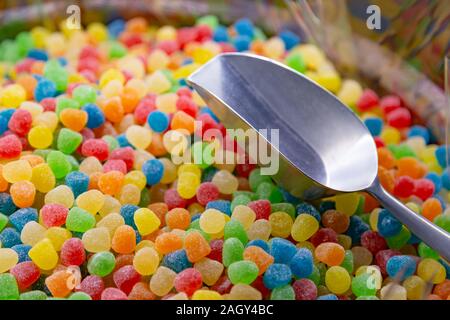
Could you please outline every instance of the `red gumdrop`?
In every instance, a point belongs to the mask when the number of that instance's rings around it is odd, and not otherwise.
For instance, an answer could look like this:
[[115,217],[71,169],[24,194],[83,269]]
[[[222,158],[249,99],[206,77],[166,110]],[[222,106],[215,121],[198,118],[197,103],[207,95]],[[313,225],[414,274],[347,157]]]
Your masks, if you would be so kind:
[[255,212],[256,216],[256,220],[260,219],[264,219],[268,220],[271,213],[271,205],[270,201],[263,199],[265,200],[258,200],[250,202],[247,206],[249,207]]
[[164,201],[167,205],[169,210],[173,209],[174,208],[185,208],[187,204],[186,200],[182,198],[181,197],[178,193],[176,189],[169,189],[165,191],[164,196]]
[[337,232],[330,228],[321,228],[323,229],[319,229],[310,239],[310,242],[316,247],[321,244],[327,242],[331,242],[338,243]]
[[175,279],[174,284],[175,289],[179,292],[185,292],[188,296],[192,296],[194,292],[202,287],[202,275],[197,269],[193,268],[188,268],[178,273]]
[[106,288],[101,294],[101,300],[128,300],[127,294],[122,291],[122,290],[115,288]]
[[82,280],[77,290],[85,293],[89,295],[94,300],[99,300],[101,299],[101,295],[104,289],[104,282],[102,278],[98,276],[94,275],[89,275]]
[[386,115],[387,121],[388,124],[393,127],[398,128],[405,128],[410,126],[411,124],[411,114],[409,110],[405,108],[397,108]]
[[221,52],[224,53],[236,52],[236,48],[230,43],[226,42],[219,43],[219,44],[221,48]]
[[134,160],[134,152],[132,148],[130,147],[124,147],[122,148],[118,148],[112,151],[109,157],[110,160],[120,160],[124,161],[126,165],[127,171],[131,170],[133,168]]
[[387,275],[386,270],[386,266],[387,262],[390,258],[394,256],[401,255],[401,252],[397,250],[389,249],[385,249],[387,250],[380,250],[375,256],[375,261],[376,265],[380,268],[381,273],[385,276]]
[[256,163],[251,163],[250,158],[248,154],[245,154],[244,157],[244,163],[238,163],[235,168],[235,170],[238,176],[246,178],[250,177],[249,176],[251,171],[253,171],[256,167]]
[[375,254],[382,250],[383,250],[387,249],[387,245],[386,241],[378,232],[369,230],[369,231],[364,232],[361,236],[361,245],[367,249],[373,254]]
[[309,279],[301,279],[295,281],[292,286],[294,290],[295,294],[296,300],[316,300],[317,296],[317,288],[314,282]]
[[412,195],[414,191],[415,185],[414,179],[408,176],[401,176],[401,177],[396,178],[393,192],[395,196],[403,198],[407,198]]
[[103,166],[103,170],[105,173],[111,171],[118,171],[123,173],[124,174],[128,173],[127,172],[127,166],[125,162],[125,161],[118,159],[110,159],[105,162]]
[[190,89],[187,87],[181,87],[177,90],[176,94],[180,97],[184,96],[190,98],[192,97],[192,93]]
[[187,43],[194,42],[196,41],[198,34],[198,29],[194,27],[184,27],[177,30],[177,40],[180,47],[183,48]]
[[40,269],[31,261],[27,261],[16,264],[10,271],[10,272],[16,279],[18,286],[21,291],[29,287],[39,279],[40,275]]
[[101,55],[99,51],[98,51],[96,47],[90,45],[86,45],[80,50],[79,55],[79,59],[82,59],[90,57],[92,58],[99,59],[97,60],[101,59]]
[[434,194],[435,188],[434,183],[430,180],[423,178],[416,180],[414,189],[413,194],[420,198],[420,199],[425,200],[432,196]]
[[40,101],[40,103],[44,110],[44,112],[49,111],[50,111],[54,112],[56,108],[56,100],[55,98],[47,97]]
[[223,243],[224,241],[220,239],[214,239],[213,241],[212,239],[209,245],[210,245],[211,250],[208,256],[207,257],[213,260],[215,260],[222,263],[222,257]]
[[22,109],[17,109],[12,115],[8,123],[8,128],[15,133],[16,133],[21,136],[25,136],[29,131],[31,129],[32,123],[32,117],[30,112],[26,110]]
[[213,31],[210,26],[206,25],[200,25],[196,27],[197,31],[197,41],[203,42],[207,41],[211,39],[213,35]]
[[401,101],[399,97],[394,95],[390,95],[383,97],[380,101],[380,107],[386,115],[392,111],[401,107]]
[[120,40],[125,46],[129,48],[139,44],[143,43],[143,40],[141,35],[134,33],[122,33],[121,37],[120,35]]
[[177,100],[176,104],[177,110],[182,111],[195,118],[197,114],[198,108],[194,101],[189,97],[185,96],[180,96]]
[[5,158],[7,159],[14,158],[18,157],[21,153],[23,148],[21,141],[17,136],[13,134],[10,134],[0,138],[0,158]]
[[145,124],[147,120],[149,114],[156,109],[156,96],[152,94],[148,94],[150,95],[145,96],[138,104],[134,111],[134,116],[137,123],[138,124]]
[[203,182],[205,183],[201,183],[197,190],[196,194],[197,200],[200,204],[204,206],[208,204],[208,202],[213,201],[219,199],[220,193],[218,187],[214,184],[210,182]]
[[267,299],[270,297],[271,291],[264,285],[263,278],[262,276],[258,276],[251,284],[251,286],[256,289],[261,293],[263,299]]
[[74,265],[79,266],[84,263],[86,259],[86,255],[82,241],[78,238],[72,238],[65,241],[61,248],[60,257],[61,264],[68,266]]
[[82,148],[81,151],[82,155],[86,157],[93,156],[97,158],[98,160],[103,161],[107,159],[109,154],[109,148],[107,142],[102,139],[89,139],[82,144]]
[[[197,128],[196,133],[197,136],[203,137],[204,134],[209,130],[216,129],[220,131],[221,131],[221,127],[219,125],[209,114],[205,113],[201,113],[197,115],[196,120],[200,121],[202,123],[201,124],[200,128]],[[201,130],[201,132],[198,131]]]
[[376,147],[377,148],[385,147],[385,144],[380,137],[374,137],[374,139]]
[[167,41],[162,41],[158,43],[156,47],[161,50],[170,55],[175,52],[179,50],[180,47],[177,41],[173,40],[165,40]]
[[379,98],[378,96],[373,90],[369,89],[365,89],[362,94],[357,103],[357,108],[361,111],[367,111],[379,104]]
[[30,58],[26,58],[16,64],[15,67],[16,74],[25,73],[31,73],[31,69],[35,61],[35,60]]
[[87,58],[80,59],[78,62],[77,67],[77,71],[82,72],[90,71],[94,74],[98,74],[100,70],[100,64],[98,59],[91,57],[85,57]]
[[84,69],[78,72],[91,83],[92,83],[96,82],[97,78],[96,73],[93,71],[88,69]]
[[132,289],[135,284],[141,281],[141,276],[135,269],[132,265],[126,265],[114,272],[113,277],[113,278],[115,285],[127,295],[131,292]]
[[228,279],[227,275],[223,275],[218,279],[214,285],[212,285],[210,289],[216,291],[220,294],[228,294],[231,290],[233,286],[233,285],[229,279]]
[[42,207],[40,211],[43,223],[47,228],[53,227],[57,227],[61,226],[65,224],[68,213],[68,209],[65,207],[59,204],[47,204]]

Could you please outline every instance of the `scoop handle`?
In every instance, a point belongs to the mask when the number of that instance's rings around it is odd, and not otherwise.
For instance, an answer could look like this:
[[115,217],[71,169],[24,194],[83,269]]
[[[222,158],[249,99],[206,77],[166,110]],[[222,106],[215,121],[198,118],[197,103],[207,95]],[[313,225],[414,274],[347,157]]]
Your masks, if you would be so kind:
[[371,194],[388,210],[413,233],[429,246],[435,250],[444,258],[448,261],[450,261],[450,234],[441,228],[431,222],[422,216],[416,213],[407,207],[386,191],[381,185],[377,178],[367,190]]

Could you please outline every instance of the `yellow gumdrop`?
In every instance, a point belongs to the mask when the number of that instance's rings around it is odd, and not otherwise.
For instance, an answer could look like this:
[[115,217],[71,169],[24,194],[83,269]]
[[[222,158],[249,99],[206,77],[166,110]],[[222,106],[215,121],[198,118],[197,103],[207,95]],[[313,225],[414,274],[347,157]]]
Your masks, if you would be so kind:
[[39,242],[46,237],[46,232],[47,230],[40,224],[34,221],[30,221],[22,229],[20,237],[23,244],[31,245],[32,246]]
[[134,221],[137,227],[140,234],[145,236],[146,235],[150,234],[158,229],[161,223],[160,219],[158,217],[154,212],[147,208],[141,208],[137,210],[136,211],[134,215]]
[[338,266],[332,266],[326,271],[325,278],[325,283],[328,289],[333,293],[338,294],[342,294],[346,292],[350,287],[351,282],[351,278],[347,270],[342,267]]
[[129,142],[136,148],[141,149],[146,149],[150,144],[152,140],[152,131],[148,128],[137,125],[131,125],[126,131],[126,137]]
[[52,144],[53,138],[52,132],[49,128],[45,126],[40,125],[34,127],[29,131],[28,136],[28,141],[32,147],[36,148],[37,149],[44,149],[48,147]]
[[357,81],[349,79],[347,79],[343,81],[341,86],[337,94],[338,99],[348,106],[352,107],[352,108],[356,107],[356,105],[362,94],[363,90],[361,86]]
[[33,125],[36,126],[44,126],[48,128],[51,132],[54,132],[58,125],[59,120],[58,117],[55,112],[47,111],[40,114],[33,120]]
[[336,210],[340,212],[344,213],[349,216],[353,215],[356,211],[358,207],[360,201],[360,197],[362,197],[357,193],[345,193],[343,194],[337,195],[335,198],[336,206]]
[[439,263],[439,262],[431,258],[427,258],[420,261],[417,268],[417,275],[425,281],[430,282],[434,284],[438,284],[444,281],[446,276],[446,271],[443,265]]
[[193,294],[192,299],[193,300],[223,300],[223,298],[221,294],[216,291],[210,290],[205,290],[201,289],[203,290],[198,290]]
[[17,264],[19,260],[18,254],[13,249],[7,248],[0,248],[0,274],[5,272],[9,270]]
[[108,39],[108,30],[104,24],[98,22],[94,22],[89,24],[87,28],[87,32],[91,39],[95,40],[96,42],[100,42],[104,41]]
[[100,88],[102,88],[109,82],[113,80],[119,80],[121,84],[124,84],[125,82],[125,78],[122,72],[116,69],[109,69],[103,73],[100,78],[99,85]]
[[45,233],[45,237],[49,239],[52,243],[52,244],[56,251],[60,251],[64,242],[72,237],[72,233],[68,230],[64,228],[60,227],[52,227],[48,229],[47,229]]
[[174,182],[177,178],[177,169],[176,167],[170,159],[165,158],[161,158],[158,160],[160,160],[164,167],[163,174],[162,179],[161,177],[160,183],[164,184],[168,184]]
[[374,208],[370,214],[369,219],[370,226],[373,231],[378,231],[377,227],[378,221],[379,212],[382,210],[379,208]]
[[168,26],[163,26],[157,30],[156,35],[156,40],[159,41],[165,41],[176,40],[177,38],[177,31],[175,27],[167,25]]
[[145,247],[136,252],[133,261],[133,265],[137,272],[142,275],[145,276],[151,275],[155,272],[159,265],[160,258],[158,252],[154,249],[150,247]]
[[209,234],[216,234],[221,232],[225,229],[224,228],[226,222],[224,214],[218,210],[214,209],[207,209],[201,214],[199,224],[200,224],[200,228],[205,232]]
[[46,238],[40,241],[33,246],[30,250],[28,254],[32,261],[40,268],[44,270],[50,270],[56,267],[58,260],[58,255],[50,240]]
[[153,73],[145,78],[144,80],[147,86],[148,93],[161,94],[171,89],[172,85],[172,84],[168,78],[160,71],[158,70]]
[[188,172],[184,172],[179,176],[177,186],[177,191],[180,196],[181,197],[185,199],[189,199],[195,196],[197,189],[201,182],[200,177],[192,173]]
[[284,212],[278,211],[280,212],[275,212],[271,213],[269,217],[269,221],[271,224],[271,229],[272,229],[271,233],[273,237],[277,237],[286,238],[290,235],[292,226],[293,225],[293,221],[290,215]]
[[244,229],[248,230],[254,222],[256,217],[256,215],[254,211],[249,207],[244,205],[239,205],[234,208],[232,213],[231,218],[232,219],[238,220],[243,225]]
[[127,173],[124,178],[124,185],[131,184],[132,184],[136,186],[141,190],[145,188],[146,184],[146,178],[142,171],[134,170]]
[[99,227],[90,229],[83,233],[82,240],[83,245],[85,249],[89,252],[98,253],[98,252],[109,251],[111,247],[111,238],[109,230],[105,227]]
[[22,102],[26,101],[26,92],[24,88],[20,85],[18,84],[10,84],[0,91],[0,104],[5,107],[10,108],[18,108]]
[[178,95],[175,93],[167,93],[157,96],[156,101],[156,105],[157,109],[168,114],[173,113],[177,111],[176,103],[178,99]]
[[397,144],[399,143],[401,139],[401,135],[398,129],[395,128],[390,126],[385,126],[382,131],[380,135],[380,137],[386,145],[393,144]]
[[64,185],[59,185],[45,195],[45,204],[58,204],[62,205],[67,208],[71,208],[74,202],[74,196],[72,191],[68,186]]
[[407,294],[407,298],[410,300],[421,300],[425,299],[425,293],[427,284],[426,283],[423,279],[418,276],[414,275],[413,275],[404,280],[403,285],[403,287],[405,287]]
[[292,226],[291,233],[292,238],[299,242],[308,240],[319,228],[319,224],[316,218],[309,214],[304,213],[298,215]]
[[102,208],[105,202],[105,197],[104,195],[101,191],[94,189],[85,192],[79,195],[76,200],[76,205],[94,215]]
[[38,116],[43,113],[43,107],[38,103],[30,101],[26,101],[22,103],[21,104],[19,109],[22,109],[27,111],[31,114],[33,121]]
[[32,168],[32,174],[31,181],[39,192],[46,193],[50,191],[54,188],[56,183],[56,179],[51,169],[47,163],[42,163],[37,165]]
[[147,67],[150,72],[157,71],[155,70],[165,69],[170,62],[170,58],[169,57],[163,50],[157,49],[156,48],[150,55],[147,62]]
[[111,237],[113,236],[117,228],[125,224],[124,218],[118,213],[110,213],[102,218],[97,224],[96,226],[98,227],[102,227],[107,228],[109,232]]
[[120,212],[121,204],[117,199],[109,195],[106,195],[104,199],[104,203],[103,207],[99,210],[99,216],[104,217],[112,213],[118,213]]
[[120,203],[124,205],[127,204],[138,205],[140,201],[141,194],[140,190],[136,185],[132,184],[125,184],[121,189],[118,195],[117,196]]
[[28,161],[22,160],[17,160],[4,164],[2,172],[4,179],[10,183],[14,183],[20,181],[25,181],[23,180],[29,181],[32,176],[32,170],[31,166]]

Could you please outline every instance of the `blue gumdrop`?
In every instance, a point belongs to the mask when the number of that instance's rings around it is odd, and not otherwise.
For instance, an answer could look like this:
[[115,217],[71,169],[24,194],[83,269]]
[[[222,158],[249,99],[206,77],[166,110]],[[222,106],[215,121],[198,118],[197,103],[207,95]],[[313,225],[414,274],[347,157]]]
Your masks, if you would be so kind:
[[150,112],[147,118],[147,122],[151,129],[156,132],[159,133],[163,132],[167,129],[169,125],[169,120],[170,122],[168,115],[164,112],[157,110]]
[[14,226],[17,231],[21,232],[23,228],[28,222],[33,221],[38,221],[38,213],[36,209],[34,208],[23,208],[18,210],[9,217],[9,219],[10,223]]
[[402,226],[401,222],[392,215],[388,210],[384,209],[382,209],[379,213],[377,226],[379,234],[386,238],[387,237],[391,237],[396,235],[401,231],[402,227]]
[[16,245],[22,244],[22,242],[20,238],[20,234],[13,228],[8,227],[3,230],[0,234],[0,242],[2,243],[2,247],[6,248],[10,248]]
[[348,228],[346,232],[346,234],[352,238],[352,244],[355,245],[360,243],[362,234],[370,229],[369,225],[362,220],[359,216],[354,215],[350,217],[350,223]]
[[224,26],[217,26],[215,30],[214,29],[213,40],[216,42],[229,42],[228,29]]
[[281,287],[289,283],[292,279],[292,273],[290,267],[285,264],[278,263],[274,263],[269,266],[264,274],[263,278],[263,282],[267,289],[272,289]]
[[88,128],[93,129],[97,128],[101,126],[105,123],[105,116],[103,112],[97,105],[91,103],[84,105],[81,109],[86,112],[88,116],[88,120],[86,126]]
[[299,36],[293,32],[289,30],[284,30],[279,33],[279,37],[281,38],[284,43],[286,50],[290,50],[291,49],[300,43],[300,41],[301,41]]
[[24,262],[27,261],[31,261],[31,259],[28,255],[28,253],[32,247],[31,246],[31,245],[22,244],[18,244],[11,247],[11,249],[15,251],[18,255],[19,259],[18,263]]
[[297,251],[297,247],[291,242],[285,239],[281,238],[272,238],[270,241],[270,253],[274,258],[274,262],[276,263],[280,263],[289,264],[292,258],[296,253]]
[[35,100],[39,102],[46,98],[50,97],[54,97],[56,93],[56,86],[54,82],[45,78],[41,78],[38,82],[35,88],[34,93]]
[[265,241],[261,239],[254,239],[256,240],[252,240],[247,243],[246,247],[252,246],[256,246],[261,248],[268,253],[270,253],[270,248],[269,244]]
[[296,208],[296,215],[305,214],[305,213],[313,216],[319,223],[321,220],[321,216],[318,210],[312,205],[308,203],[304,202],[302,203],[300,203]]
[[0,193],[0,212],[8,216],[14,213],[17,209],[17,208],[13,201],[11,196],[7,193]]
[[297,252],[292,258],[290,262],[290,267],[293,274],[295,276],[298,278],[305,278],[312,274],[314,265],[313,258],[311,251],[305,248],[300,248]]
[[173,270],[174,272],[178,273],[188,268],[192,267],[192,263],[189,261],[185,250],[184,249],[180,249],[173,252],[169,253],[163,258],[162,265],[168,268]]
[[125,224],[130,226],[134,229],[137,230],[137,227],[134,221],[134,216],[135,212],[140,208],[138,206],[129,204],[128,204],[121,206],[120,213],[123,218],[124,218]]
[[231,216],[231,202],[226,200],[217,200],[213,201],[207,202],[206,209],[215,209],[220,211],[224,213],[229,216]]
[[423,138],[424,139],[426,144],[428,144],[430,141],[430,134],[427,128],[419,125],[415,125],[411,127],[408,132],[408,138],[411,137],[419,136]]
[[88,190],[89,182],[89,176],[82,172],[78,171],[71,171],[65,178],[65,183],[72,191],[75,197],[75,199],[79,195],[87,191]]
[[390,277],[397,280],[402,281],[411,276],[415,273],[416,267],[416,263],[415,259],[410,256],[404,255],[397,255],[399,256],[394,256],[390,258],[387,262],[386,266],[386,270]]
[[249,49],[251,42],[251,38],[245,35],[239,35],[234,38],[234,45],[237,51],[241,52],[249,50]]
[[160,160],[156,159],[152,159],[147,161],[142,165],[142,171],[146,177],[147,181],[147,185],[154,185],[160,182],[164,172],[164,166]]
[[380,135],[381,132],[383,127],[383,123],[382,119],[374,117],[370,117],[372,118],[367,118],[364,120],[364,124],[365,124],[371,134],[371,135],[375,137]]

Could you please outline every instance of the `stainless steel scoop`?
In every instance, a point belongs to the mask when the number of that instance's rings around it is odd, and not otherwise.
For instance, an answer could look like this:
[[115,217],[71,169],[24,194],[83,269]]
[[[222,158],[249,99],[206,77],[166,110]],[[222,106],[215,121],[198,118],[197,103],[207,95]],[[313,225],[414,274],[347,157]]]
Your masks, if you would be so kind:
[[450,261],[450,234],[408,208],[383,189],[377,177],[378,170],[376,147],[372,137],[366,127],[352,111],[338,100],[334,95],[301,74],[275,61],[250,54],[231,53],[218,55],[190,76],[186,81],[195,89],[227,128],[279,129],[279,148],[272,147],[272,152],[279,152],[280,167],[273,179],[294,195],[306,199],[313,199],[342,192],[352,192],[365,190],[374,196],[397,218],[422,240],[437,251],[446,259]]

